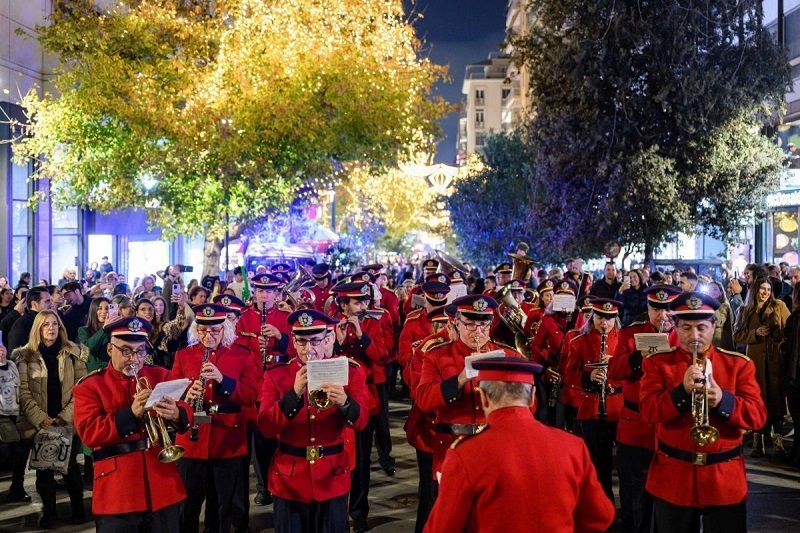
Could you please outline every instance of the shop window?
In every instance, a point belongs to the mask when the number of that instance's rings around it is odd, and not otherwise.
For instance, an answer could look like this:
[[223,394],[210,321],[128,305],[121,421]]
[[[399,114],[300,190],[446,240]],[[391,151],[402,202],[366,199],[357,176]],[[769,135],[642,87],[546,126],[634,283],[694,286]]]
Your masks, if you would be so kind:
[[798,211],[780,211],[773,214],[773,245],[772,256],[774,262],[785,261],[791,264],[797,264],[798,260]]

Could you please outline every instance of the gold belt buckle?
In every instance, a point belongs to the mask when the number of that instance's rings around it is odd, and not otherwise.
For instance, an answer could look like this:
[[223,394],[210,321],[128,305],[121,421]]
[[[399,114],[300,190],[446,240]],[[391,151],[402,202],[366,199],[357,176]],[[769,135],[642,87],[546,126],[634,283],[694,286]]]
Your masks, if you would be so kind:
[[272,355],[267,355],[266,358],[265,357],[267,363],[270,364],[274,361],[274,356]]
[[206,411],[208,415],[213,415],[218,414],[218,405],[216,404],[209,404],[207,411]]
[[693,455],[693,464],[697,466],[703,466],[707,464],[707,453],[701,452],[694,452]]
[[487,426],[489,424],[485,423],[474,424],[473,431],[475,435],[476,435],[483,431]]
[[306,446],[306,458],[312,465],[318,459],[322,458],[322,446]]

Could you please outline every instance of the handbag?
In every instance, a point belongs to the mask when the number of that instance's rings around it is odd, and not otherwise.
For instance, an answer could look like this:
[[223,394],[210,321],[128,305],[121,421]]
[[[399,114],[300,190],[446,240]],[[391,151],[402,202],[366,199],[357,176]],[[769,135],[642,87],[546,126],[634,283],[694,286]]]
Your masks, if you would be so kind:
[[20,436],[15,423],[7,416],[0,416],[0,443],[5,444],[19,442]]
[[54,470],[63,474],[67,473],[73,438],[73,426],[51,426],[50,428],[42,429],[37,432],[34,438],[29,468],[33,470]]

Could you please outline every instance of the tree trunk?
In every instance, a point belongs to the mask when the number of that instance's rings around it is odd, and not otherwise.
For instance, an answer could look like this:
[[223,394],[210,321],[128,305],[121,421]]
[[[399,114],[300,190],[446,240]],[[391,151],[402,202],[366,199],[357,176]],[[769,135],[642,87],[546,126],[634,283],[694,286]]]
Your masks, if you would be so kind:
[[219,276],[220,268],[220,256],[224,242],[222,239],[210,237],[206,234],[204,245],[204,251],[203,270],[201,278],[206,275],[211,276]]
[[649,264],[651,268],[651,272],[655,272],[654,255],[654,245],[650,242],[646,242],[644,247],[645,257],[645,262]]

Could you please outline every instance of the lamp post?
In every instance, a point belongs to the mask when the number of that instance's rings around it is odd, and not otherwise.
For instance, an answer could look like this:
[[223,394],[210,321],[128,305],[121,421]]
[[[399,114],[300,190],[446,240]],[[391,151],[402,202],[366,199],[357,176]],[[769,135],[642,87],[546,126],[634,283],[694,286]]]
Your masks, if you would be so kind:
[[336,194],[335,189],[332,188],[326,191],[326,196],[329,204],[330,210],[330,227],[331,231],[336,232],[335,222],[336,210],[335,202],[335,198]]

